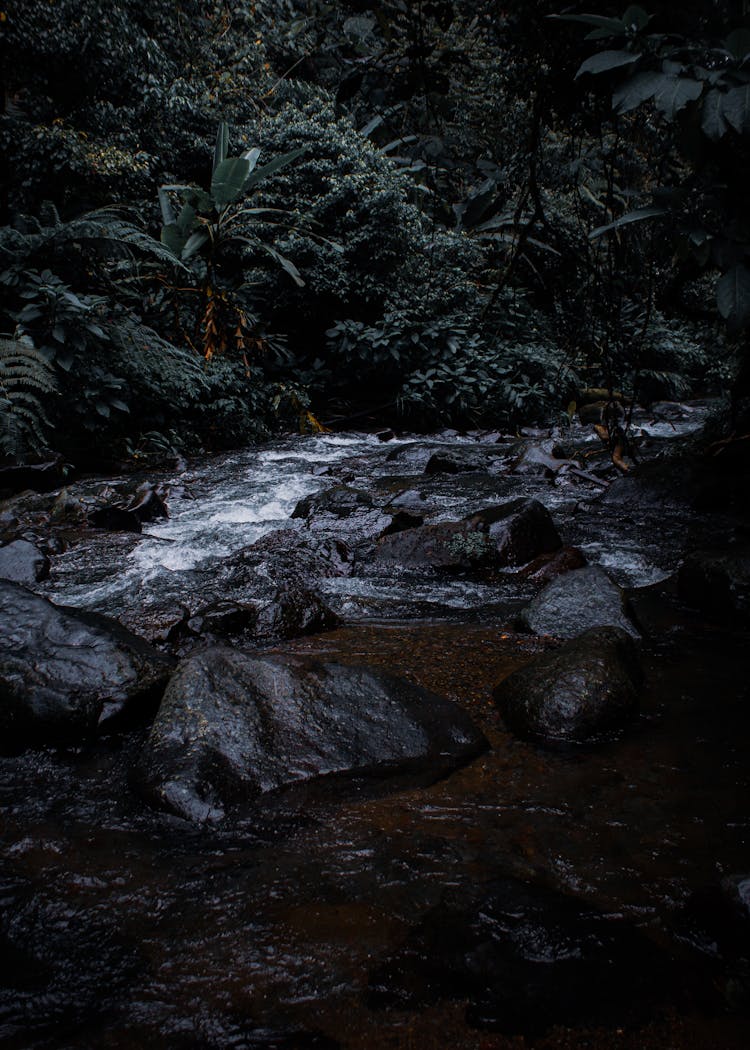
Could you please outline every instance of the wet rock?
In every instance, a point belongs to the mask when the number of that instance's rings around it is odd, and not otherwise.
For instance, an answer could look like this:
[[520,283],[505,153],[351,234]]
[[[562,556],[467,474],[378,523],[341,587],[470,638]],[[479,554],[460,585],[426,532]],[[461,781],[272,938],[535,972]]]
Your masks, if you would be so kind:
[[258,617],[258,611],[255,605],[244,604],[229,600],[221,600],[198,610],[187,622],[187,626],[191,632],[197,635],[225,638],[236,637],[254,633]]
[[0,579],[10,580],[22,584],[30,586],[45,579],[49,576],[50,564],[49,559],[34,545],[24,540],[16,540],[0,548]]
[[533,560],[520,571],[520,575],[537,584],[546,584],[567,572],[584,567],[587,563],[584,554],[576,547],[564,547],[554,552],[542,554]]
[[316,592],[298,586],[290,585],[279,589],[270,601],[261,604],[257,611],[253,634],[257,637],[267,639],[290,639],[334,629],[339,623],[339,619]]
[[464,473],[485,473],[493,460],[491,456],[471,448],[459,447],[435,452],[429,459],[424,469],[426,476],[441,473],[451,474]]
[[[546,442],[528,445],[512,469],[515,474],[555,474],[568,462],[568,458],[558,457],[554,453],[552,440]],[[561,446],[553,446],[559,451]]]
[[411,1010],[448,999],[468,1001],[467,1022],[511,1035],[539,1035],[552,1027],[627,1025],[649,1016],[656,1004],[674,1001],[691,982],[687,966],[681,966],[619,915],[607,915],[572,897],[510,878],[500,878],[474,891],[457,891],[434,908],[407,940],[405,945],[370,976],[370,1005]]
[[377,439],[381,442],[389,442],[395,439],[396,435],[394,431],[390,429],[385,430],[381,431],[376,434]]
[[0,468],[0,492],[19,493],[27,489],[40,493],[49,492],[59,487],[63,479],[63,470],[64,464],[60,458],[49,462],[38,464],[11,465]]
[[424,518],[420,515],[414,514],[404,510],[399,510],[393,516],[390,524],[389,524],[381,535],[388,535],[410,529],[416,528],[424,524]]
[[595,401],[578,407],[578,415],[579,419],[582,424],[594,424],[602,422],[608,403],[605,401]]
[[635,644],[624,631],[613,627],[602,627],[589,630],[564,644],[561,648],[537,658],[532,664],[513,673],[495,688],[493,696],[509,728],[520,737],[546,743],[585,743],[625,724],[636,713],[642,674]]
[[371,509],[374,504],[373,496],[366,491],[341,485],[323,491],[304,498],[299,501],[291,516],[294,519],[300,518],[309,519],[325,515],[337,518],[347,518],[363,509]]
[[431,568],[448,571],[475,570],[494,565],[497,560],[495,545],[486,532],[465,521],[449,522],[436,523],[385,535],[379,541],[375,551],[375,560],[379,562],[396,563],[411,569]]
[[135,515],[142,523],[150,522],[160,519],[165,519],[169,517],[168,511],[162,494],[151,483],[145,483],[137,488],[134,498],[126,509]]
[[520,622],[536,634],[547,634],[562,638],[573,638],[592,627],[607,626],[619,627],[635,638],[640,638],[639,632],[628,617],[626,599],[624,593],[603,570],[597,567],[590,566],[568,572],[549,583],[520,614]]
[[750,618],[750,549],[740,548],[723,551],[698,551],[688,555],[680,568],[678,579],[680,597],[689,605],[697,608],[717,622],[745,624]]
[[104,529],[111,531],[116,531],[142,533],[142,521],[133,510],[115,506],[103,506],[95,509],[88,514],[88,522],[92,527]]
[[57,605],[14,583],[0,581],[0,750],[14,752],[42,744],[78,741],[90,736],[101,722],[149,701],[159,694],[171,674],[173,663],[113,620],[96,614]]
[[276,529],[226,561],[226,585],[231,587],[235,583],[244,588],[248,582],[247,569],[256,570],[260,568],[270,580],[294,580],[311,585],[320,578],[332,578],[349,575],[352,570],[352,554],[346,543],[337,538],[330,539],[312,533],[293,531],[289,529]]
[[470,525],[486,532],[493,541],[499,563],[503,565],[522,565],[544,552],[558,550],[562,542],[548,511],[538,500],[519,498],[497,507],[492,507],[474,514],[467,519]]
[[347,540],[355,543],[377,537],[390,523],[390,518],[376,502],[372,494],[363,490],[341,485],[305,498],[297,504],[291,518],[304,518],[312,529],[339,535],[343,533]]
[[66,487],[62,489],[56,498],[50,510],[50,519],[56,523],[80,523],[87,517],[87,509],[81,500]]
[[154,806],[198,822],[221,820],[235,802],[250,801],[289,786],[335,776],[359,779],[394,777],[429,783],[474,757],[487,746],[483,736],[458,707],[405,681],[368,669],[278,657],[256,657],[226,648],[214,648],[194,654],[182,663],[169,685],[133,776],[136,786]]

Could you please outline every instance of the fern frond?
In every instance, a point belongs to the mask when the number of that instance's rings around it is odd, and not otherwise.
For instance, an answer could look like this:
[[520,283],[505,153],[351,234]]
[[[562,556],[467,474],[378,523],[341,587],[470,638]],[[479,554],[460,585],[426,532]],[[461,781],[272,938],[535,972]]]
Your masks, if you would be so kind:
[[36,451],[45,445],[45,430],[51,426],[40,398],[51,395],[55,390],[54,373],[48,362],[29,341],[0,337],[0,453],[17,459],[21,458],[29,451]]

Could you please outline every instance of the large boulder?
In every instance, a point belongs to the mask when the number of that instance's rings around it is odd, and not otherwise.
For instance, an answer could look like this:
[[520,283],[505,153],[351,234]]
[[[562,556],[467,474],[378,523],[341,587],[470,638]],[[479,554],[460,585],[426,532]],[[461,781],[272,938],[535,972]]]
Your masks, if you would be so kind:
[[636,712],[642,675],[637,651],[631,637],[618,628],[604,627],[590,630],[512,674],[495,688],[493,696],[509,728],[520,737],[546,743],[585,743],[623,725]]
[[411,568],[428,567],[450,571],[469,570],[524,564],[540,554],[558,549],[562,542],[546,508],[536,500],[520,498],[501,505],[485,508],[458,521],[444,521],[381,536],[375,554],[376,560],[399,563]]
[[98,724],[138,705],[158,698],[172,671],[172,662],[114,621],[100,615],[57,605],[15,583],[0,581],[0,750],[9,754],[31,746],[79,741],[95,733]]
[[479,511],[468,518],[469,524],[487,533],[493,542],[499,564],[511,566],[523,565],[539,555],[560,548],[562,543],[548,510],[538,500],[522,497],[504,504]]
[[593,627],[606,626],[619,627],[635,638],[640,638],[640,634],[628,616],[626,599],[624,593],[601,568],[589,566],[568,572],[550,582],[530,603],[520,614],[521,623],[535,633],[550,635],[565,639],[572,638]]
[[375,551],[375,558],[377,562],[396,563],[410,569],[432,568],[450,572],[462,570],[474,570],[494,565],[497,559],[494,545],[486,532],[465,521],[446,521],[384,534],[379,541]]
[[31,586],[45,579],[49,574],[50,564],[49,560],[37,547],[25,540],[19,539],[0,547],[0,578]]
[[684,561],[678,574],[680,597],[689,605],[696,607],[713,619],[725,623],[739,622],[743,624],[750,619],[750,550],[744,548],[721,551],[699,551],[691,553]]
[[195,653],[182,663],[169,685],[133,776],[135,784],[153,805],[197,822],[221,820],[234,802],[251,801],[284,787],[344,774],[355,779],[392,776],[430,783],[484,750],[486,741],[460,708],[405,681],[368,669],[278,657],[257,657],[221,646]]

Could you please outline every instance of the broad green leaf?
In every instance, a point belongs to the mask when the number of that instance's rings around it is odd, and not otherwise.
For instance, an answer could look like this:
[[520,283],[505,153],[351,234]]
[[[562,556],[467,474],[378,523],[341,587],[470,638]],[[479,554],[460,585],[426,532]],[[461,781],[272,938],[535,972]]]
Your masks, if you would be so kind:
[[636,62],[641,56],[640,54],[619,50],[608,50],[593,55],[582,64],[576,75],[576,79],[585,73],[598,74],[626,66]]
[[290,260],[268,245],[262,245],[265,249],[293,279],[299,287],[304,287],[305,283],[294,264]]
[[196,218],[196,210],[187,202],[181,210],[176,222],[177,228],[183,236],[187,237],[192,229]]
[[711,89],[705,97],[703,103],[701,125],[703,131],[710,140],[718,140],[726,133],[727,127],[723,113],[723,94],[716,89]]
[[245,185],[246,190],[250,190],[264,179],[282,169],[304,154],[307,150],[307,147],[301,147],[280,156],[261,168],[257,168],[252,172]]
[[747,327],[750,323],[750,270],[743,262],[732,268],[719,279],[716,291],[718,308],[720,313],[727,321],[731,328],[735,329]]
[[181,255],[182,261],[186,261],[199,251],[209,238],[209,234],[205,230],[201,229],[191,234],[183,247]]
[[241,158],[249,162],[249,169],[251,173],[255,168],[261,151],[259,147],[255,147],[242,153]]
[[162,186],[158,191],[160,205],[162,217],[162,221],[165,226],[175,222],[175,216],[167,192],[168,187]]
[[727,49],[734,58],[740,61],[747,55],[750,54],[750,28],[746,27],[734,29],[725,40],[725,45]]
[[739,134],[750,134],[750,84],[745,84],[732,89],[723,96],[722,103],[722,112],[725,119]]
[[630,5],[622,16],[622,21],[627,28],[635,27],[636,31],[640,31],[646,27],[652,18],[644,9],[637,5]]
[[185,244],[187,237],[180,232],[175,222],[162,226],[161,233],[161,243],[167,247],[177,259],[179,259]]
[[229,140],[229,128],[227,122],[223,122],[219,125],[214,153],[212,170],[215,172],[218,166],[227,159]]
[[615,112],[619,114],[624,114],[636,108],[643,103],[654,96],[665,78],[663,73],[654,71],[646,71],[637,73],[622,84],[614,93],[612,97],[612,105]]
[[589,235],[589,239],[593,240],[606,233],[619,228],[623,226],[653,218],[663,217],[668,214],[667,209],[659,206],[650,206],[638,209],[624,215],[608,224],[594,229]]
[[664,115],[667,120],[673,120],[678,112],[687,106],[689,102],[693,101],[699,98],[703,90],[703,83],[689,78],[669,75],[664,77],[661,85],[654,95],[654,102],[657,109]]
[[234,157],[221,161],[214,171],[211,183],[211,195],[217,207],[221,209],[234,202],[242,192],[250,171],[249,161],[240,157]]
[[130,413],[129,406],[124,402],[118,399],[112,399],[110,402],[111,407],[119,411],[126,413]]

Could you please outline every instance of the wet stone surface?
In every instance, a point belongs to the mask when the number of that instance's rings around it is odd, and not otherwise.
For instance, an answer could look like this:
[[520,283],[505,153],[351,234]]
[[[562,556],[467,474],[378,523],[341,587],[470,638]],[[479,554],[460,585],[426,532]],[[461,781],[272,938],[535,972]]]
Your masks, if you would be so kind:
[[[614,477],[590,428],[566,432],[407,439],[343,434],[279,441],[265,448],[191,464],[185,473],[138,479],[165,491],[170,518],[145,522],[141,535],[97,532],[72,513],[48,524],[56,494],[13,497],[2,509],[5,543],[23,533],[51,558],[50,578],[34,586],[55,601],[105,613],[188,655],[207,640],[202,627],[178,638],[162,626],[202,617],[255,659],[314,661],[398,677],[458,704],[492,746],[441,780],[374,795],[345,789],[199,827],[147,805],[133,788],[133,770],[149,736],[148,723],[104,732],[85,745],[0,758],[4,842],[0,870],[0,1042],[14,1050],[232,1047],[459,1050],[696,1048],[738,1050],[748,1043],[748,948],[739,914],[747,865],[750,783],[746,626],[715,621],[683,603],[672,577],[690,551],[709,551],[743,527],[723,511],[692,507],[688,485],[655,499],[658,486]],[[517,616],[545,584],[523,565],[500,566],[481,579],[465,568],[447,575],[427,567],[410,574],[372,558],[375,532],[347,527],[346,516],[291,518],[300,501],[341,485],[369,494],[363,509],[389,522],[400,508],[432,525],[459,520],[516,498],[540,500],[562,539],[627,591],[643,637],[641,706],[624,733],[573,752],[544,750],[510,732],[492,698],[499,683],[556,650],[559,641],[513,630]],[[292,639],[260,638],[254,628],[259,609],[292,582],[318,595],[341,621],[330,629]],[[644,456],[657,457],[703,410],[687,408],[664,418],[641,417]],[[432,455],[463,452],[491,461],[490,473],[423,473]],[[91,479],[68,486],[65,506],[92,505],[123,479]],[[549,455],[558,444],[582,471],[537,462],[514,474],[528,444]]]

